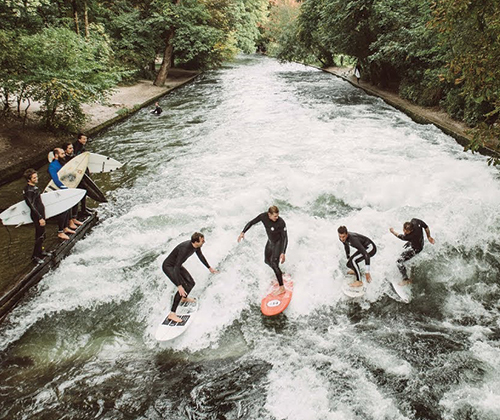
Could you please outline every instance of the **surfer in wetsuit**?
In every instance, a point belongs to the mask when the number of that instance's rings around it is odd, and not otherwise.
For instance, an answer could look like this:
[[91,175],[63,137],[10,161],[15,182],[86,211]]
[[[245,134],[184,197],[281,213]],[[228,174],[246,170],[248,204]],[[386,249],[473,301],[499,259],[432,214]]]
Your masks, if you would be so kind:
[[74,156],[78,156],[80,154],[85,152],[86,151],[85,147],[87,143],[87,136],[86,136],[82,133],[78,133],[77,138],[77,140],[73,143],[74,151]]
[[275,206],[271,206],[266,213],[262,213],[246,224],[242,232],[238,237],[238,243],[244,238],[245,234],[251,227],[259,222],[263,222],[268,238],[265,248],[265,263],[271,267],[275,274],[279,284],[279,289],[273,294],[277,295],[285,293],[285,288],[283,282],[283,274],[279,267],[280,261],[283,265],[285,261],[285,254],[288,242],[287,231],[286,225],[283,219],[279,217],[279,209]]
[[43,258],[52,254],[43,251],[43,241],[45,237],[45,228],[46,224],[45,215],[45,208],[42,202],[40,191],[36,185],[38,182],[38,174],[34,169],[30,168],[24,172],[24,176],[27,182],[27,184],[23,191],[24,199],[30,210],[30,215],[35,227],[35,242],[32,259],[35,263],[39,264],[43,263]]
[[177,286],[178,290],[174,297],[173,303],[168,318],[176,322],[182,322],[182,319],[175,314],[178,306],[181,301],[186,302],[194,302],[194,299],[188,297],[188,295],[195,285],[195,283],[191,275],[182,265],[189,257],[196,253],[201,262],[207,267],[212,274],[218,273],[218,271],[211,267],[208,263],[201,251],[201,247],[205,242],[204,235],[200,233],[196,232],[191,236],[191,240],[186,241],[179,244],[174,249],[163,262],[162,269],[168,278]]
[[[63,144],[62,150],[63,149],[65,153],[64,159],[59,159],[63,165],[66,165],[69,161],[75,157],[74,152],[74,147],[71,142],[67,142]],[[84,224],[77,219],[78,212],[78,208],[79,204],[78,203],[71,209],[70,218],[70,224],[71,224],[77,227]],[[82,212],[86,205],[86,193],[81,201],[82,205]],[[79,184],[77,188],[81,188]]]
[[[365,274],[367,282],[371,282],[370,267],[370,258],[374,256],[377,250],[375,245],[372,240],[365,236],[353,232],[349,232],[345,226],[340,226],[338,229],[338,234],[340,241],[344,243],[345,250],[348,260],[346,265],[351,270],[347,273],[356,275],[356,281],[350,284],[351,287],[361,287],[363,284],[358,263],[365,259]],[[356,252],[350,257],[350,246],[356,248]]]
[[152,111],[151,112],[152,114],[159,115],[163,112],[162,108],[160,107],[158,102],[156,102],[155,105],[155,109]]
[[[68,189],[62,182],[59,178],[58,173],[63,165],[62,163],[65,158],[65,153],[63,149],[59,148],[56,148],[53,150],[54,158],[49,164],[48,171],[52,179],[57,187],[61,189]],[[68,234],[73,234],[76,232],[72,229],[77,229],[77,226],[71,223],[70,225],[71,210],[67,210],[59,215],[57,218],[58,222],[58,238],[65,240],[69,239]]]
[[432,245],[436,242],[431,236],[429,227],[425,222],[414,217],[410,222],[405,222],[403,226],[403,234],[398,234],[391,226],[390,232],[403,241],[407,241],[403,248],[407,249],[403,251],[400,257],[397,261],[398,268],[402,275],[403,279],[399,285],[403,286],[411,283],[412,282],[409,278],[404,263],[409,260],[422,251],[424,244],[423,231],[425,230],[428,240]]

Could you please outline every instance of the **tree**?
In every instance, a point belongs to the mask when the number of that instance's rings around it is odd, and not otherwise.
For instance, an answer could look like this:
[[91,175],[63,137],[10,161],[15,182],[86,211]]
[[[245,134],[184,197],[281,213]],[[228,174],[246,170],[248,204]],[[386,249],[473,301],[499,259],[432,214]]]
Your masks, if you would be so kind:
[[111,62],[111,51],[101,28],[94,26],[93,36],[86,40],[69,29],[63,28],[48,28],[35,35],[26,35],[20,38],[21,61],[23,65],[19,78],[30,88],[31,98],[42,102],[41,114],[42,120],[47,128],[75,128],[84,122],[85,117],[81,109],[81,104],[95,102],[104,98],[110,90],[120,79],[122,72],[112,67]]

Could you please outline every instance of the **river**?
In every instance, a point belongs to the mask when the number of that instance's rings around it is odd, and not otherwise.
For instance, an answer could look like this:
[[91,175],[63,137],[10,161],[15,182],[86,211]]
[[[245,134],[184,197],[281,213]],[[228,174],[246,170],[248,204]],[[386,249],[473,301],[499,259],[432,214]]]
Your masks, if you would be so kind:
[[[401,420],[405,419],[498,420],[500,416],[499,282],[500,180],[498,169],[487,166],[485,157],[464,153],[460,145],[432,125],[421,125],[374,97],[329,74],[297,64],[282,64],[262,56],[244,56],[167,95],[160,103],[165,112],[158,118],[143,110],[94,139],[89,148],[127,163],[123,168],[99,183],[109,193],[109,203],[99,206],[101,222],[0,326],[0,419],[130,419]],[[213,275],[193,256],[185,265],[198,282],[192,294],[201,300],[197,319],[185,334],[168,344],[156,343],[153,332],[175,289],[160,270],[163,259],[179,243],[196,231],[205,233],[204,256],[221,273]],[[254,226],[239,245],[236,240],[245,223],[275,203],[288,226],[289,244],[284,270],[295,279],[294,299],[283,315],[267,319],[260,314],[260,300],[274,276],[262,260],[266,237],[262,225]],[[346,259],[336,231],[339,224],[372,238],[379,248],[371,264],[372,281],[363,300],[348,300],[341,291]],[[387,280],[400,277],[395,262],[404,244],[389,232],[390,226],[401,232],[403,223],[415,216],[428,223],[437,244],[428,244],[413,261],[414,298],[408,305],[397,301]]]

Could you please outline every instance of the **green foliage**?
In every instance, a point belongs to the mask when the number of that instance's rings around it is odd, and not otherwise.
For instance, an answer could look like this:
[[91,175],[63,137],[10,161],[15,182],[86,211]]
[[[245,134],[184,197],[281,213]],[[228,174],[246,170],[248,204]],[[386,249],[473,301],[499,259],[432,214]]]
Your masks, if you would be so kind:
[[237,50],[235,46],[236,42],[234,35],[229,29],[228,21],[225,17],[229,12],[229,1],[217,1],[218,9],[210,7],[213,3],[209,1],[203,2],[195,0],[184,0],[176,7],[175,34],[173,42],[176,62],[185,68],[197,69],[208,68],[220,65],[224,61],[230,59],[236,54]]
[[263,30],[263,25],[267,22],[269,1],[265,0],[233,0],[234,6],[232,17],[234,20],[234,35],[236,39],[236,45],[238,49],[245,53],[254,53],[256,50],[256,45],[261,37]]
[[111,51],[105,37],[100,33],[99,28],[93,28],[95,36],[87,40],[77,35],[73,31],[63,28],[48,28],[35,35],[26,35],[20,38],[19,42],[22,53],[20,63],[22,67],[21,77],[24,83],[30,86],[31,98],[42,102],[41,114],[42,120],[48,128],[75,128],[84,122],[84,115],[80,104],[94,102],[104,99],[109,91],[120,79],[121,73],[110,66]]

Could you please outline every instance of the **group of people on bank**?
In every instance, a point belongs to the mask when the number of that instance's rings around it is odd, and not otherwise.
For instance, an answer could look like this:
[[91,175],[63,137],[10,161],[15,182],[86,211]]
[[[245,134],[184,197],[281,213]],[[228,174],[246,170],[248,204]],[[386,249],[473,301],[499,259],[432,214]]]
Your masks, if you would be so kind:
[[[181,318],[177,316],[176,311],[180,302],[191,302],[195,300],[188,296],[195,283],[189,272],[183,267],[183,263],[192,255],[196,253],[201,262],[208,268],[211,273],[219,272],[210,266],[203,254],[201,248],[205,242],[204,235],[196,231],[189,240],[177,245],[164,261],[162,267],[164,274],[173,282],[177,289],[168,318],[175,322],[182,322]],[[238,243],[244,239],[246,232],[254,225],[260,222],[264,225],[268,239],[265,247],[264,261],[273,271],[280,287],[274,292],[277,296],[285,292],[283,274],[279,266],[285,262],[288,239],[286,223],[279,215],[279,209],[275,206],[271,206],[268,211],[260,214],[246,224],[237,239]],[[370,266],[371,259],[376,253],[377,249],[375,243],[368,237],[348,230],[345,226],[339,226],[338,231],[339,240],[344,244],[347,260],[348,274],[355,274],[356,280],[349,285],[354,288],[363,286],[361,271],[359,265],[364,259],[366,281],[371,283]],[[399,234],[391,227],[390,232],[398,238],[405,241],[404,250],[397,261],[397,265],[402,277],[400,285],[406,285],[411,283],[405,263],[422,251],[424,246],[424,231],[430,244],[435,243],[428,226],[425,222],[416,218],[403,224],[403,233]],[[351,247],[355,250],[351,256]]]
[[[41,197],[41,192],[37,185],[38,181],[38,174],[35,169],[29,168],[24,172],[24,176],[27,182],[23,192],[24,199],[30,210],[30,215],[35,227],[35,243],[32,256],[33,261],[38,264],[42,263],[44,258],[51,254],[43,251],[43,241],[45,237],[45,228],[46,224],[45,215],[45,209]],[[53,151],[54,158],[50,163],[48,169],[51,179],[59,189],[66,189],[67,187],[59,178],[58,173],[61,168],[76,156],[84,152],[87,138],[83,133],[79,133],[76,142],[65,142],[61,148],[55,148]],[[86,200],[85,195],[79,204],[57,216],[58,228],[57,237],[63,240],[68,240],[70,235],[75,234],[78,227],[83,224],[78,218],[78,214],[86,217],[92,214],[86,207]],[[81,205],[81,211],[79,212],[79,205]]]

